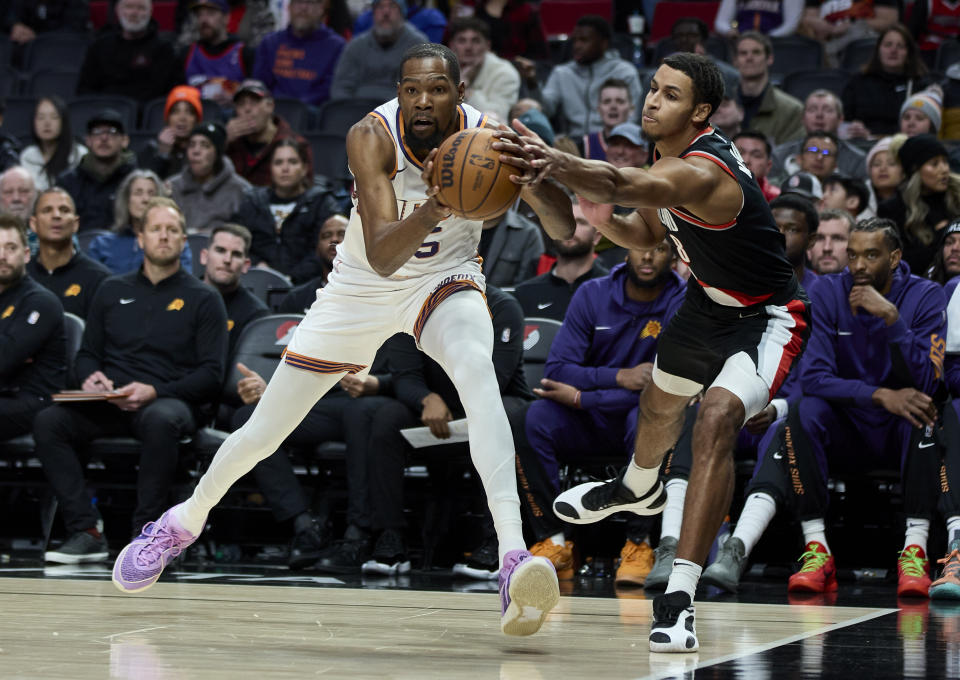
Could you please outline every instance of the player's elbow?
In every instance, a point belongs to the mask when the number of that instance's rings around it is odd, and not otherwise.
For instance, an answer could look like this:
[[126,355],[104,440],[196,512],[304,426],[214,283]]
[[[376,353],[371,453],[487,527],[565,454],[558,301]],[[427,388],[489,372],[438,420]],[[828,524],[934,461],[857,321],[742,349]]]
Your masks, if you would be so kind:
[[374,248],[368,246],[366,250],[367,259],[370,266],[377,274],[383,277],[389,277],[395,273],[403,263],[397,263],[383,253],[378,251]]

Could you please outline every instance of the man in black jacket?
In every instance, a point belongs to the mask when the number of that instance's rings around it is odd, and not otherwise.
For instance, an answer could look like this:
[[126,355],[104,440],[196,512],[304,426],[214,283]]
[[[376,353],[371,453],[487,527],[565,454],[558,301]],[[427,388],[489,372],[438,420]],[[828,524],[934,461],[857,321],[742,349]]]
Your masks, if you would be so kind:
[[30,228],[38,237],[38,251],[27,265],[27,270],[32,278],[55,294],[61,301],[64,311],[75,314],[85,319],[99,284],[112,273],[108,269],[74,247],[73,238],[78,229],[78,221],[73,200],[65,190],[58,186],[41,192],[34,204],[33,214],[30,218]]
[[65,563],[97,561],[107,558],[107,545],[99,525],[99,518],[86,489],[78,449],[97,436],[133,435],[143,442],[139,462],[137,503],[132,526],[139,528],[164,506],[175,474],[180,440],[197,429],[199,407],[217,399],[223,379],[227,344],[227,317],[220,295],[180,267],[180,255],[187,240],[183,217],[173,200],[155,197],[148,203],[139,242],[145,254],[142,270],[104,280],[97,292],[88,315],[82,345],[75,361],[75,373],[82,381],[82,390],[108,399],[72,404],[57,404],[39,413],[35,421],[34,435],[44,471],[60,503],[69,538],[58,550],[46,552],[46,560]]
[[87,121],[85,143],[89,150],[83,157],[77,167],[67,171],[58,178],[57,184],[67,190],[73,199],[79,219],[79,230],[108,229],[114,222],[114,201],[116,192],[123,179],[136,168],[136,156],[126,149],[129,143],[122,116],[115,110],[103,109]]
[[62,307],[54,295],[25,275],[25,265],[30,256],[24,225],[16,216],[0,215],[0,441],[31,432],[36,413],[50,403],[50,395],[63,388],[66,372],[66,348]]
[[77,87],[77,94],[108,94],[126,96],[144,103],[152,99],[164,96],[182,77],[172,43],[159,36],[156,22],[151,19],[152,0],[119,0],[115,6],[120,29],[106,32],[91,44],[84,58]]
[[[397,334],[384,345],[391,370],[396,398],[387,401],[375,414],[369,441],[371,459],[369,492],[374,530],[380,532],[371,559],[362,565],[363,573],[390,575],[404,573],[410,569],[404,534],[405,527],[403,498],[404,468],[411,449],[401,433],[401,429],[426,425],[434,436],[441,440],[450,438],[450,421],[464,417],[464,411],[454,385],[441,367],[417,348],[412,337]],[[522,367],[524,322],[522,309],[513,297],[497,288],[487,284],[486,297],[492,318],[494,333],[493,363],[505,410],[512,423],[514,413],[521,410],[534,398],[526,383]],[[475,577],[495,578],[499,572],[498,545],[491,518],[483,545],[472,553],[471,560],[464,568],[457,565],[455,571]],[[432,467],[451,457],[449,446],[426,448]],[[465,454],[469,446],[465,442],[455,447]]]
[[203,281],[218,291],[223,298],[227,313],[227,326],[229,333],[229,343],[228,356],[232,356],[236,343],[247,324],[256,319],[268,315],[270,311],[266,304],[245,288],[240,285],[240,277],[248,271],[250,266],[249,251],[251,236],[249,230],[241,225],[225,223],[213,228],[207,248],[201,250],[200,259],[205,268]]
[[281,301],[279,308],[280,313],[303,313],[316,301],[317,290],[326,284],[328,274],[332,271],[333,261],[336,255],[336,246],[343,242],[348,221],[343,215],[333,214],[321,226],[314,255],[304,259],[303,265],[316,265],[316,275],[310,280],[291,289]]

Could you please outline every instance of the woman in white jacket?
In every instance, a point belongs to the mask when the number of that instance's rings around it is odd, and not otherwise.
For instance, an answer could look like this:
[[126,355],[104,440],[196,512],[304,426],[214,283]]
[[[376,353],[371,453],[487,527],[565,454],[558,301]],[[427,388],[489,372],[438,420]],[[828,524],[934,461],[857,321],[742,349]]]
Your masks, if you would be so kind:
[[37,101],[31,131],[33,142],[20,153],[20,164],[31,172],[38,192],[55,185],[58,175],[77,166],[83,156],[88,151],[86,147],[76,142],[73,137],[66,105],[60,97],[53,95],[40,97]]

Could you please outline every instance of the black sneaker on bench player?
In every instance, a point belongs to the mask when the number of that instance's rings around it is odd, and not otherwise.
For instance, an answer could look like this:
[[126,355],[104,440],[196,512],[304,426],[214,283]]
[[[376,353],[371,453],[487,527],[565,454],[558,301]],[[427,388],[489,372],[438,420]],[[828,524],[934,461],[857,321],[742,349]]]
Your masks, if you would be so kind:
[[560,494],[554,501],[553,508],[556,515],[565,521],[576,524],[584,524],[596,522],[618,512],[630,512],[640,515],[657,515],[663,510],[667,497],[663,483],[658,480],[646,493],[638,496],[623,484],[623,478],[626,471],[625,466],[616,478],[600,482],[591,482],[578,485]]

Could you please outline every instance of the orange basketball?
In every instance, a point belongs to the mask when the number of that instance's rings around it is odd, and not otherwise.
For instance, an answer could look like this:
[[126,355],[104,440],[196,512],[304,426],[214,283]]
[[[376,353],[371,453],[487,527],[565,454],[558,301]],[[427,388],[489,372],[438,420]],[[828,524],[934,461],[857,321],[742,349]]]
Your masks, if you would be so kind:
[[434,160],[434,184],[440,187],[439,196],[440,201],[451,208],[452,212],[461,217],[473,220],[487,220],[501,215],[513,204],[522,188],[508,179],[511,174],[521,174],[519,169],[499,162],[500,152],[491,147],[495,141],[494,130],[485,128],[472,128],[452,135],[443,141]]

